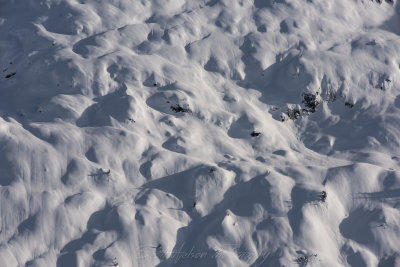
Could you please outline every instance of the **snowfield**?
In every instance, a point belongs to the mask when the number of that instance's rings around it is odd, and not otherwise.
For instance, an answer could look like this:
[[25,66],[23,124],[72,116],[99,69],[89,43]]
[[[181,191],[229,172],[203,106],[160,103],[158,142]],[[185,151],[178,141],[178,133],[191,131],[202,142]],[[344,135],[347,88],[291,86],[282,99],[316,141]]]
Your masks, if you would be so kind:
[[156,267],[317,266],[389,267],[400,264],[400,2],[368,0],[0,0],[0,267],[28,266],[85,267],[91,266]]

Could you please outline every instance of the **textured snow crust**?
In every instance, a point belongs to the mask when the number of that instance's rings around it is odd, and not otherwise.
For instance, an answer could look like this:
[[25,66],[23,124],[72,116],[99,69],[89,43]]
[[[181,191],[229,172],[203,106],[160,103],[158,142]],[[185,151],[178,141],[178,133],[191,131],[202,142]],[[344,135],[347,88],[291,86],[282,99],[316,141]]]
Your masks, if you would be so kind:
[[35,267],[104,266],[227,266],[400,266],[400,2],[359,0],[0,0],[0,267],[23,266]]

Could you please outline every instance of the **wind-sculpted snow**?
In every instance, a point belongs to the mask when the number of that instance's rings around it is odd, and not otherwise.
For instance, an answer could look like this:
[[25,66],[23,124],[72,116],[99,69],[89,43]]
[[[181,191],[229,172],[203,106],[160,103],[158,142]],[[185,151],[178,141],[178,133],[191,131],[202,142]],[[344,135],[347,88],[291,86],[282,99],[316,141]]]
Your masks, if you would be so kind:
[[145,266],[325,266],[400,266],[400,261],[400,70],[400,3],[395,1],[347,0],[113,0],[0,0],[0,267],[23,266]]

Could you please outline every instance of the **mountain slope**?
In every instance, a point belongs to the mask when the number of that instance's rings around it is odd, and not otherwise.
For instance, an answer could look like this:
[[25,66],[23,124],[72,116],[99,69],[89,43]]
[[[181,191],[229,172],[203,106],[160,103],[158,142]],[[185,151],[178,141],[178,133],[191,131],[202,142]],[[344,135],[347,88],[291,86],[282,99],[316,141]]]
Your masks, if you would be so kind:
[[328,0],[158,1],[49,0],[45,1],[0,0],[0,151],[0,266],[264,266],[395,266],[400,264],[400,211],[399,135],[400,131],[400,55],[397,48],[400,44],[399,29],[400,4],[394,1]]

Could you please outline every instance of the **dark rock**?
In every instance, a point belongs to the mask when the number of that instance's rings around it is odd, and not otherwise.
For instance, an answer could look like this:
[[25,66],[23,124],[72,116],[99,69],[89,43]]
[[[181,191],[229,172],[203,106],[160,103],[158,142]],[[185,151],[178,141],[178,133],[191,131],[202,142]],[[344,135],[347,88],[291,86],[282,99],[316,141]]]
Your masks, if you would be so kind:
[[209,171],[209,173],[212,173],[216,171],[216,168],[215,167],[211,167]]
[[354,104],[347,102],[345,102],[345,106],[350,108],[354,107]]
[[322,191],[320,195],[320,200],[323,202],[325,202],[327,197],[327,192],[326,191]]
[[288,108],[287,113],[286,113],[289,118],[290,119],[295,120],[299,118],[302,112],[302,110],[298,108],[292,109]]
[[178,104],[171,106],[171,110],[177,113],[180,112],[189,112],[192,111],[188,108],[185,108],[181,106]]
[[320,103],[318,96],[318,91],[317,94],[307,93],[303,93],[303,98],[302,102],[304,105],[306,109],[306,111],[311,112],[316,112],[316,109],[317,107]]
[[7,77],[7,79],[12,77],[16,75],[16,72],[12,72],[14,73],[11,73],[5,76],[6,79]]

